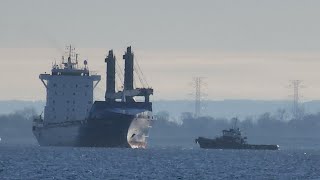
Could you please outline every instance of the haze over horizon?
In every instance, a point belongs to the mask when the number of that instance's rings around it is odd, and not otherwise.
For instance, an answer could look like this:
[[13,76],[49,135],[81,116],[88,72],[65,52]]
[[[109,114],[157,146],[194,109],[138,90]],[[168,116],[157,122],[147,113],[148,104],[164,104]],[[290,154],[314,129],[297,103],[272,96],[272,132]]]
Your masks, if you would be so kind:
[[100,83],[96,92],[96,99],[102,99],[105,87],[105,67],[104,58],[110,48],[115,50],[119,65],[123,64],[122,56],[126,46],[132,45],[135,55],[148,82],[155,90],[154,100],[169,99],[192,99],[188,94],[193,90],[189,84],[195,76],[205,77],[206,86],[204,90],[207,95],[206,99],[216,100],[225,99],[254,99],[273,100],[290,99],[291,89],[287,87],[290,80],[301,79],[306,88],[302,89],[305,101],[319,99],[320,82],[318,66],[320,68],[320,35],[320,25],[316,23],[320,14],[319,10],[320,2],[315,0],[305,1],[292,0],[259,2],[251,0],[239,1],[201,1],[201,3],[192,1],[171,1],[151,2],[146,0],[133,2],[117,1],[42,1],[38,0],[24,1],[5,1],[0,6],[0,57],[1,75],[0,100],[45,100],[45,90],[38,77],[39,73],[49,72],[53,61],[59,62],[64,50],[65,45],[72,44],[79,50],[81,60],[88,59],[90,69],[102,75],[103,79]]

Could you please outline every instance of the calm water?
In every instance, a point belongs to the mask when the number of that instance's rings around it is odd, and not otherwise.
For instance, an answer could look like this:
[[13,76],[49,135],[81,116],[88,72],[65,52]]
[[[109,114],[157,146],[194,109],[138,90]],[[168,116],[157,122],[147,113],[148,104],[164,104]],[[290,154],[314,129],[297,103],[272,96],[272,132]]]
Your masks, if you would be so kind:
[[175,148],[125,149],[85,148],[54,148],[31,146],[0,146],[0,179],[320,179],[320,150],[290,150],[268,151],[228,150],[204,150],[196,148],[192,149]]

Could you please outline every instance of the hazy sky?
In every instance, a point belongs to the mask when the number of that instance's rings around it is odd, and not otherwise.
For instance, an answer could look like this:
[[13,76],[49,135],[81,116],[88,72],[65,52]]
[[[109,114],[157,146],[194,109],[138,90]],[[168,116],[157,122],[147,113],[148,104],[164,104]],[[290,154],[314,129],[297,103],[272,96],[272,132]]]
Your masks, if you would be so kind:
[[[141,1],[85,1],[81,0],[73,1],[19,0],[0,0],[0,59],[1,73],[0,100],[9,99],[36,100],[45,99],[45,90],[38,78],[38,74],[50,71],[51,63],[55,60],[59,61],[66,44],[73,44],[78,50],[82,59],[89,59],[90,68],[104,76],[105,65],[104,60],[107,50],[112,48],[116,51],[119,63],[123,64],[122,55],[127,45],[132,45],[141,67],[149,83],[155,90],[154,99],[191,99],[188,95],[192,90],[190,83],[193,77],[198,76],[206,77],[204,91],[208,95],[205,99],[288,99],[291,92],[288,86],[289,80],[296,79],[304,80],[305,87],[302,91],[304,96],[304,100],[320,99],[320,24],[318,19],[320,15],[320,1],[283,0],[251,1],[244,0],[198,1],[174,1],[170,0],[154,1],[147,0]],[[96,98],[102,98],[105,86],[103,80],[96,92]]]

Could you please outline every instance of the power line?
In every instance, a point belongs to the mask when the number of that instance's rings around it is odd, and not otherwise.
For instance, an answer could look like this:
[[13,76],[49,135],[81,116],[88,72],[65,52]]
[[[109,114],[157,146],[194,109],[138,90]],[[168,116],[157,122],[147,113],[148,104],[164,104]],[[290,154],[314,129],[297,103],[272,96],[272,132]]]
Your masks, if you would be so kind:
[[194,102],[195,104],[194,117],[197,118],[201,116],[201,99],[203,94],[202,89],[202,87],[204,83],[203,79],[205,78],[201,77],[195,77],[193,80],[193,85],[195,89],[195,91],[194,98],[195,98]]
[[293,89],[293,97],[292,112],[294,119],[301,119],[303,115],[302,107],[301,107],[300,103],[301,97],[300,88],[302,88],[302,81],[300,80],[292,80],[290,83],[290,87],[294,88]]

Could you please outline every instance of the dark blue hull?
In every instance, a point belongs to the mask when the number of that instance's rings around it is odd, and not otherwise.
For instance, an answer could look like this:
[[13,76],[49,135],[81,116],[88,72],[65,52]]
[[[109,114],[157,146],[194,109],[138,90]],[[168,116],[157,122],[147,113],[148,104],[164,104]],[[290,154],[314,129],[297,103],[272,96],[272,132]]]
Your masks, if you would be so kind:
[[[120,147],[129,148],[133,146],[130,143],[130,139],[142,132],[142,136],[147,135],[145,129],[146,127],[150,127],[150,124],[145,124],[150,122],[152,115],[150,115],[152,110],[151,107],[151,103],[139,103],[135,102],[131,103],[115,102],[106,102],[98,101],[94,103],[89,116],[86,122],[80,127],[79,140],[79,146],[84,147]],[[141,122],[141,127],[134,127],[136,131],[132,131],[130,135],[129,132],[130,127],[132,128],[133,121]],[[139,142],[140,143],[144,144],[147,142]]]

